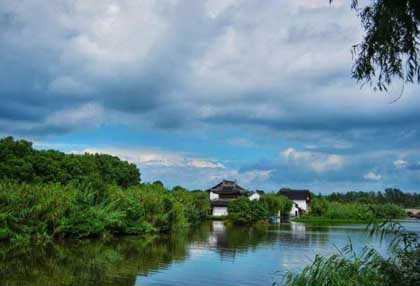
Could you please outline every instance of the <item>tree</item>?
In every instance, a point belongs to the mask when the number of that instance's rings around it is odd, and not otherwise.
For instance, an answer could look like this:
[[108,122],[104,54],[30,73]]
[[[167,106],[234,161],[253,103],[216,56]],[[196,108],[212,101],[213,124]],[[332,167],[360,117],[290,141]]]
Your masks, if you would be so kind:
[[329,207],[329,203],[328,202],[325,198],[321,197],[319,198],[314,198],[311,203],[311,211],[310,209],[311,214],[315,215],[316,216],[320,216],[325,215],[328,211]]
[[12,137],[0,138],[0,180],[7,180],[19,182],[34,183],[56,183],[67,184],[71,182],[79,182],[92,179],[101,181],[107,184],[115,184],[126,188],[140,183],[140,173],[138,169],[134,164],[121,160],[117,157],[105,154],[67,154],[53,150],[39,150],[33,149],[31,142],[23,140],[16,140]]
[[394,78],[399,78],[408,83],[420,82],[420,67],[419,63],[420,41],[420,1],[416,0],[371,0],[368,5],[361,6],[358,0],[352,0],[351,8],[356,11],[360,19],[365,32],[364,38],[360,44],[353,46],[354,63],[351,76],[360,82],[372,84],[375,90],[386,90]]
[[245,196],[240,197],[234,200],[229,204],[228,209],[229,217],[231,221],[237,224],[252,224],[265,219],[269,217],[269,213],[263,204],[257,201],[251,201]]
[[260,198],[259,203],[263,205],[267,210],[269,215],[272,216],[277,216],[279,212],[284,213],[288,213],[292,207],[292,203],[287,197],[279,195],[273,194],[265,194]]

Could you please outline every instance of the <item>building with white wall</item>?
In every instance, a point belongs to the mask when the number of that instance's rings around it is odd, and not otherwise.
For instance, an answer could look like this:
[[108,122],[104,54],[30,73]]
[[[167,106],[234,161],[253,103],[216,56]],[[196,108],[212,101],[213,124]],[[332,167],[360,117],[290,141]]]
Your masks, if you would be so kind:
[[241,196],[248,196],[250,200],[259,200],[262,193],[261,191],[251,192],[240,186],[234,181],[224,180],[218,184],[207,190],[209,193],[211,204],[211,214],[214,216],[224,216],[228,215],[228,207],[230,202],[235,199]]
[[295,190],[282,188],[277,194],[282,195],[286,197],[293,202],[293,205],[291,210],[289,214],[292,217],[298,217],[309,211],[310,206],[311,202],[311,194],[309,190]]

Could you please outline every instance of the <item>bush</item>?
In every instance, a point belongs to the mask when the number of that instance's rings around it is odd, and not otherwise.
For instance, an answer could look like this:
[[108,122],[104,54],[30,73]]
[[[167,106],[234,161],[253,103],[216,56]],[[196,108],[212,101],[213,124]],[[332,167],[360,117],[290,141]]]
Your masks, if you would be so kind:
[[266,195],[262,195],[259,201],[265,208],[268,212],[269,216],[277,216],[279,212],[279,211],[283,214],[288,214],[290,211],[292,207],[292,203],[287,197],[274,194],[264,194]]
[[311,202],[311,214],[315,215],[316,216],[320,216],[325,215],[328,211],[330,207],[329,202],[325,199],[321,197],[319,198],[313,198]]
[[323,198],[313,198],[310,213],[299,220],[306,221],[320,222],[333,221],[362,222],[385,219],[397,219],[405,216],[405,214],[403,209],[396,205],[392,204],[385,204],[381,205],[375,204],[351,203],[347,203],[329,202]]
[[228,209],[228,217],[233,223],[238,224],[251,224],[265,219],[269,217],[269,212],[267,208],[261,203],[257,201],[252,201],[244,196],[234,200],[229,204]]
[[208,198],[201,193],[192,193],[185,190],[172,192],[157,184],[143,184],[125,189],[111,185],[105,185],[94,181],[64,186],[57,184],[32,184],[0,183],[0,240],[10,240],[67,237],[83,238],[113,234],[143,234],[151,232],[164,232],[186,227],[191,224],[195,224],[205,219],[209,205]]

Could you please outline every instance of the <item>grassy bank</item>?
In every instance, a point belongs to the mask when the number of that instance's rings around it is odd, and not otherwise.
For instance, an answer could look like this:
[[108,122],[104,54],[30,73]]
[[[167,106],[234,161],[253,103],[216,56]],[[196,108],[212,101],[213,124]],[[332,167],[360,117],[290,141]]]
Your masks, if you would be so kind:
[[166,232],[190,226],[204,220],[209,209],[208,194],[200,192],[190,192],[179,187],[172,190],[167,190],[160,184],[143,184],[126,188],[110,185],[85,182],[81,184],[71,184],[67,185],[53,184],[34,184],[0,183],[0,240],[21,241],[38,240],[48,240],[69,237],[75,238],[98,237],[113,235],[140,235],[150,233]]
[[312,205],[309,213],[302,217],[294,220],[294,221],[318,225],[348,224],[367,223],[375,222],[392,219],[398,219],[406,216],[404,209],[403,209],[397,205],[388,203],[382,204],[351,203],[346,203],[330,202],[323,198],[314,198],[312,201]]
[[355,224],[363,224],[375,222],[380,221],[378,220],[367,220],[347,219],[333,219],[321,217],[317,217],[305,216],[307,217],[296,218],[292,219],[293,222],[297,222],[309,224],[314,225],[325,226],[334,225]]

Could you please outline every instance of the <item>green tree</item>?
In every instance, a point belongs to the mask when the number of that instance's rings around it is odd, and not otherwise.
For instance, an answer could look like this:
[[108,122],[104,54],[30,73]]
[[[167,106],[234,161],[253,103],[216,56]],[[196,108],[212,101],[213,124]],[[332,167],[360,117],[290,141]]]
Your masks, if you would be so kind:
[[277,216],[279,212],[284,213],[289,213],[289,212],[292,207],[292,203],[287,197],[274,194],[265,194],[260,197],[259,203],[263,205],[267,210],[270,216]]
[[325,198],[322,197],[312,198],[310,212],[312,215],[319,216],[325,215],[329,210],[330,206],[328,202]]
[[265,219],[269,217],[269,212],[265,205],[257,201],[250,201],[248,197],[244,196],[234,200],[230,203],[228,207],[229,219],[236,224],[252,224]]
[[361,43],[353,47],[354,61],[352,73],[353,78],[361,82],[366,82],[374,85],[374,89],[386,90],[391,83],[393,78],[399,78],[408,83],[416,82],[420,84],[420,67],[419,62],[420,40],[420,2],[417,0],[376,0],[368,1],[362,8],[358,0],[352,0],[351,8],[357,12],[365,32],[363,40]]

